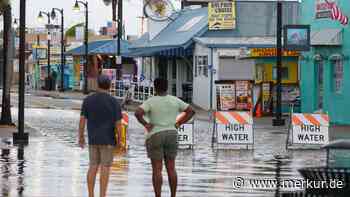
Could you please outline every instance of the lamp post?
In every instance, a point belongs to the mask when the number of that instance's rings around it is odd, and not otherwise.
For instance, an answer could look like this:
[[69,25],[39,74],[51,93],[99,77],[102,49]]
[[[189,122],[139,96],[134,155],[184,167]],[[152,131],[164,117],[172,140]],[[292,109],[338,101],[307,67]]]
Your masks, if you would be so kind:
[[64,92],[64,75],[65,57],[65,51],[64,34],[64,11],[63,9],[53,8],[51,12],[51,18],[54,20],[56,17],[56,11],[58,11],[61,15],[61,87],[60,91]]
[[26,0],[20,0],[20,33],[19,54],[19,96],[18,109],[19,107],[18,114],[18,133],[14,133],[13,136],[13,143],[16,144],[28,144],[29,137],[28,133],[24,133],[24,118],[25,86],[25,82],[24,84],[25,78],[25,43],[26,17]]
[[[106,5],[110,5],[108,4],[112,3],[112,18],[114,25],[117,21],[118,26],[117,39],[117,57],[113,56],[113,63],[115,63],[117,67],[117,77],[120,78],[120,68],[122,63],[121,52],[121,42],[123,31],[123,22],[122,24],[123,18],[123,4],[122,0],[103,0]],[[117,20],[116,11],[116,7],[118,7],[118,18]],[[116,36],[113,36],[114,40]]]
[[[51,50],[51,35],[50,28],[51,20],[51,16],[50,12],[46,12],[40,11],[38,16],[38,20],[41,21],[43,20],[43,14],[47,16],[48,20],[48,31],[47,46],[48,44],[47,53],[47,79],[49,84],[51,84],[50,76],[51,68],[50,62]],[[48,85],[48,87],[45,87],[50,91],[51,89],[51,85]]]
[[276,82],[277,87],[276,92],[277,96],[275,116],[275,119],[273,119],[273,126],[281,126],[285,125],[285,121],[282,117],[282,111],[281,107],[282,101],[281,95],[282,87],[281,83],[282,73],[282,31],[283,27],[282,16],[282,3],[281,1],[277,1],[277,20],[276,25],[277,23],[276,31],[277,29],[276,38],[277,46],[276,44],[277,56],[276,60],[277,78]]
[[88,4],[87,0],[86,2],[76,0],[75,4],[73,9],[76,11],[80,11],[80,7],[79,4],[83,5],[85,8],[85,29],[84,42],[85,54],[84,71],[84,85],[83,92],[84,94],[88,94],[88,86],[87,81],[88,83],[87,76],[88,58]]

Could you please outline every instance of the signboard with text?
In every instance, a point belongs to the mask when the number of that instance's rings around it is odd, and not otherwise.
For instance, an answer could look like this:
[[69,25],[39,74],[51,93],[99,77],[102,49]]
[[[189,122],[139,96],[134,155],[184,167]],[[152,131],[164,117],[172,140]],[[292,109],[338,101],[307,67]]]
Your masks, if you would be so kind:
[[193,124],[184,124],[180,126],[177,131],[178,131],[178,144],[181,145],[192,145],[194,144],[193,133]]
[[220,111],[236,110],[239,111],[247,111],[251,110],[252,106],[252,82],[249,80],[227,80],[229,81],[221,80],[223,81],[217,80],[219,81],[215,81],[216,85],[217,101],[217,109]]
[[235,1],[212,1],[214,2],[209,2],[208,7],[208,16],[209,30],[220,30],[235,29],[236,27],[236,18]]
[[329,125],[329,120],[328,115],[322,114],[308,114],[294,113],[292,116],[292,143],[295,144],[321,145],[328,144],[329,140],[329,131],[328,133]]
[[[276,48],[253,48],[251,49],[250,50],[250,57],[275,57],[277,56],[277,52]],[[283,50],[282,55],[286,57],[297,57],[301,54],[297,51]]]
[[250,145],[254,144],[253,124],[253,120],[252,116],[250,112],[236,111],[219,111],[215,113],[215,119],[217,134],[217,144],[231,144],[246,145]]
[[331,17],[332,7],[335,2],[334,0],[315,0],[315,18],[318,19],[329,18]]

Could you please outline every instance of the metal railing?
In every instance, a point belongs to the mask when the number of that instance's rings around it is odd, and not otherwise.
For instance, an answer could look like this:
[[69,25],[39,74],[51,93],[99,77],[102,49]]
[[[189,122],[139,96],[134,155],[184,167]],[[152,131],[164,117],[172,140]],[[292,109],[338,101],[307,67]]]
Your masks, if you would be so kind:
[[152,85],[146,85],[141,83],[143,82],[129,82],[120,80],[112,81],[111,94],[112,95],[123,100],[128,99],[133,101],[142,103],[143,102],[154,95],[154,89]]

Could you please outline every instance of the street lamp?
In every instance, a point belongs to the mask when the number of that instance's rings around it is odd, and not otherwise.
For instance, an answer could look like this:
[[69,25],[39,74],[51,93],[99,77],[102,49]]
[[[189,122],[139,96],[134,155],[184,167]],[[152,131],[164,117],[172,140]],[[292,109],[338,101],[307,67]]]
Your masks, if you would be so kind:
[[88,4],[87,0],[86,2],[76,0],[74,5],[73,10],[78,12],[79,10],[80,12],[80,8],[79,4],[83,5],[85,8],[85,29],[84,42],[85,54],[84,71],[84,85],[83,92],[84,94],[88,94],[87,74],[88,60]]
[[64,92],[64,75],[65,57],[65,51],[64,34],[64,11],[63,9],[53,8],[51,12],[51,18],[54,20],[56,17],[56,11],[58,11],[61,15],[61,87],[60,91]]
[[51,16],[50,12],[46,12],[40,11],[38,17],[38,21],[43,21],[44,19],[43,15],[47,16],[48,20],[48,31],[47,48],[48,46],[47,53],[47,80],[48,80],[46,85],[47,85],[47,90],[51,91],[51,86],[47,84],[52,84],[51,83],[51,81],[49,77],[50,75],[51,67],[50,62],[51,50],[50,52],[51,44],[50,26],[51,22]]
[[[117,77],[120,78],[121,72],[120,74],[121,63],[122,65],[121,50],[121,42],[123,31],[123,23],[122,25],[123,17],[123,4],[122,0],[103,0],[104,4],[107,6],[110,4],[112,4],[112,19],[114,24],[117,23],[118,23],[117,44],[117,57],[113,56],[113,64],[114,62],[117,66]],[[116,11],[116,7],[118,7],[118,18],[117,20]],[[115,40],[116,35],[114,35],[113,37]]]
[[19,92],[18,113],[18,133],[14,133],[13,136],[13,143],[16,144],[28,144],[29,137],[28,133],[24,133],[24,116],[25,94],[25,82],[24,84],[25,78],[25,43],[26,17],[26,0],[20,0],[20,28],[19,55]]

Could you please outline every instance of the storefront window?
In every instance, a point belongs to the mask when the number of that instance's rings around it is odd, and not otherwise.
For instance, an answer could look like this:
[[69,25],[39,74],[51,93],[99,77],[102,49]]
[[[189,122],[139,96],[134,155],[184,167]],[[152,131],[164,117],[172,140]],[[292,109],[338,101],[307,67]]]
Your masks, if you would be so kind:
[[341,93],[343,84],[343,61],[340,59],[336,60],[333,60],[332,63],[333,67],[333,71],[334,77],[333,78],[334,82],[333,83],[334,91],[337,93]]
[[[289,78],[289,71],[288,67],[282,67],[281,72],[281,79],[284,80],[288,80]],[[277,67],[274,67],[273,70],[273,80],[277,80]]]

